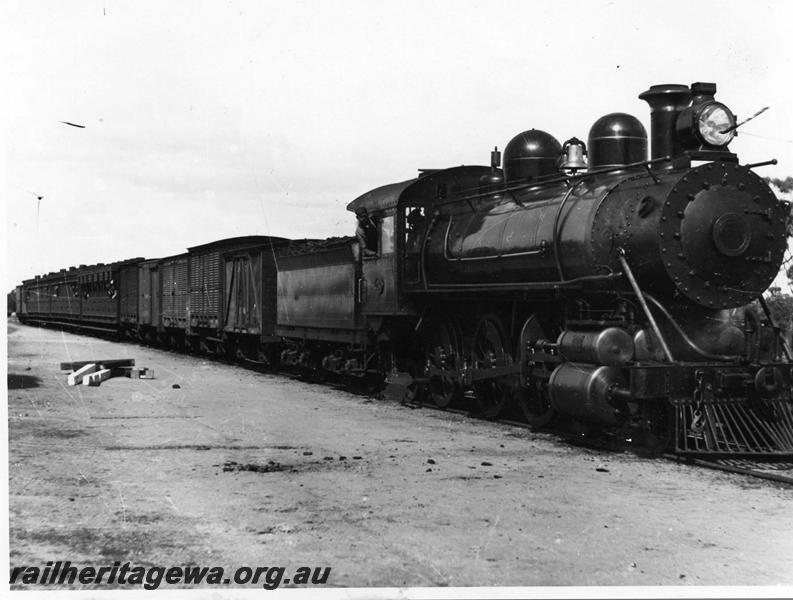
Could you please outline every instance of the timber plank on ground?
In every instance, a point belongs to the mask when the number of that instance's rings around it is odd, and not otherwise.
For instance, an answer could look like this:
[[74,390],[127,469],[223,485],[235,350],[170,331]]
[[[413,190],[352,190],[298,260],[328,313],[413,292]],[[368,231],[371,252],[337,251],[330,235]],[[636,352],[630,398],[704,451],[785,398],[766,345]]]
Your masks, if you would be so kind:
[[83,385],[94,386],[99,386],[101,382],[106,380],[111,377],[111,369],[103,369],[87,375],[83,379]]
[[84,377],[98,370],[99,366],[95,363],[88,363],[67,376],[67,383],[69,386],[73,386],[81,384]]
[[135,366],[135,359],[93,359],[93,360],[70,362],[60,363],[60,370],[76,370],[88,364],[93,363],[100,365],[105,368],[120,367],[124,366],[131,367]]

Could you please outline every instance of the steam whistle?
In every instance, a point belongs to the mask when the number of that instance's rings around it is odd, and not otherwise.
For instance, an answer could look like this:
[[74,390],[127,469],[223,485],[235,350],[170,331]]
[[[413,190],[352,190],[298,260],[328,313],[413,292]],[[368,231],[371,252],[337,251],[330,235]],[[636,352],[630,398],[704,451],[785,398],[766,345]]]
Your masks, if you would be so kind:
[[501,154],[496,145],[491,153],[491,170],[495,170],[500,167],[501,163]]

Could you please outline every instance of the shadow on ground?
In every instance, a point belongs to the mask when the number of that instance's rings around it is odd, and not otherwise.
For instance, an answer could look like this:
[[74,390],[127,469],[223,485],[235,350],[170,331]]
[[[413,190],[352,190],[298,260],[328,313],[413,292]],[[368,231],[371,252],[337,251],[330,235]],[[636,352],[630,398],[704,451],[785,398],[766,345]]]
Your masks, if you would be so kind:
[[42,380],[39,377],[31,375],[17,374],[9,373],[7,376],[7,381],[8,389],[12,390],[28,388],[38,388]]

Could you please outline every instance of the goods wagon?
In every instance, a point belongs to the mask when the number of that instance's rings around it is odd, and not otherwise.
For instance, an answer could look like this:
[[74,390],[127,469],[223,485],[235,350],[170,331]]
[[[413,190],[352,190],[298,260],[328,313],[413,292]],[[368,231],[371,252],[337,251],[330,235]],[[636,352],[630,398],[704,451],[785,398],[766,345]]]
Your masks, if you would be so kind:
[[[189,297],[187,305],[187,340],[189,347],[195,350],[209,350],[230,353],[244,352],[245,343],[239,348],[240,338],[236,336],[224,337],[226,319],[230,309],[236,311],[234,327],[238,326],[240,316],[258,319],[261,328],[263,306],[261,300],[264,285],[274,278],[274,260],[270,255],[289,241],[283,238],[263,236],[244,236],[217,241],[189,248],[187,265],[189,282]],[[252,304],[242,301],[247,284],[251,285],[247,300],[253,300]],[[245,275],[254,275],[254,267],[258,268],[258,278],[248,280]],[[237,270],[233,269],[234,261],[239,265]],[[254,291],[260,295],[257,303]],[[268,334],[272,332],[271,322],[269,324]],[[227,257],[231,257],[231,268]],[[246,256],[248,261],[247,268],[245,266]],[[232,297],[226,297],[227,291]]]
[[221,301],[222,305],[222,339],[225,352],[235,356],[267,364],[277,363],[278,353],[272,344],[280,342],[280,338],[275,335],[277,286],[277,269],[280,262],[279,257],[284,254],[293,243],[282,238],[264,237],[254,246],[237,244],[224,248],[221,255],[223,292]]
[[137,287],[138,291],[138,332],[141,338],[152,344],[157,338],[157,334],[161,331],[161,313],[162,291],[160,285],[160,259],[151,259],[138,263],[136,271],[138,279]]
[[120,267],[118,275],[118,282],[119,284],[118,293],[120,305],[119,312],[119,320],[121,329],[128,335],[134,335],[138,327],[139,311],[139,295],[138,264],[134,263]]
[[159,266],[159,278],[161,294],[161,316],[162,336],[176,346],[180,346],[184,343],[188,322],[189,280],[188,273],[188,253],[177,255],[161,259]]

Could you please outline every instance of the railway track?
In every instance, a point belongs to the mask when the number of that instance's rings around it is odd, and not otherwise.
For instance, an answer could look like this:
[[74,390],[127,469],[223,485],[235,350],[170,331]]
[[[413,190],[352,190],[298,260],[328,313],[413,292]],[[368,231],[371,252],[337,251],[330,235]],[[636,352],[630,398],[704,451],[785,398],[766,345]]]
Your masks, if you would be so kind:
[[[664,453],[659,456],[674,462],[746,476],[793,486],[793,459],[787,460],[755,460],[748,458],[734,458],[706,459],[683,456],[670,453]],[[569,443],[580,446],[612,452],[623,450],[638,452],[640,448],[633,446],[626,440],[622,441],[616,440],[612,437],[604,438],[597,436],[587,438],[581,437],[576,438],[568,431],[553,431]],[[529,430],[533,430],[529,424],[509,418],[488,419],[488,420]],[[450,408],[440,409],[431,404],[422,404],[422,408],[431,408],[462,415],[471,415],[471,411],[459,408]]]
[[663,457],[676,462],[693,465],[705,468],[749,476],[755,478],[781,483],[793,486],[793,461],[761,461],[739,458],[717,459],[712,460],[680,456],[672,454],[664,454]]
[[[757,478],[793,486],[793,460],[773,460],[761,461],[744,458],[732,458],[708,459],[683,456],[664,452],[661,457],[670,461]],[[598,436],[577,436],[568,431],[550,431],[557,434],[568,443],[612,452],[628,450],[634,452],[641,452],[640,448],[631,444],[626,440],[618,440],[610,436],[606,438]],[[227,357],[208,355],[202,355],[203,358],[211,358],[220,362],[262,372],[270,372],[298,379],[305,379],[288,370],[273,370],[265,363],[246,358],[231,359]],[[461,415],[477,416],[468,408],[440,408],[429,402],[417,404],[406,404],[414,408],[429,408]],[[525,429],[532,430],[530,424],[510,418],[487,419],[487,420]],[[349,385],[325,380],[316,382],[322,385],[329,385],[350,391]],[[139,340],[119,339],[115,334],[107,336],[110,340],[141,344]],[[365,387],[361,389],[352,389],[354,393],[370,394],[371,390]],[[65,329],[73,329],[65,324],[59,324]],[[94,336],[100,332],[91,332]],[[472,399],[468,398],[470,404]]]
[[[793,486],[793,460],[771,460],[761,461],[744,458],[703,459],[666,453],[658,454],[651,452],[652,456],[658,456],[674,462],[743,475]],[[604,437],[597,435],[591,436],[581,435],[561,430],[550,430],[568,443],[575,445],[602,450],[609,452],[628,451],[639,453],[646,450],[632,443],[628,440],[617,439],[613,436]],[[428,408],[450,413],[469,416],[476,418],[476,414],[470,409],[449,407],[439,408],[430,401],[417,404],[408,403],[404,405],[414,408]],[[487,418],[486,420],[524,429],[534,430],[529,424],[512,418],[503,417],[501,418]],[[224,362],[234,364],[255,370],[261,370],[262,364],[249,359]],[[279,370],[276,373],[298,379],[302,378],[289,371]],[[351,390],[355,393],[369,394],[372,390],[366,389]],[[349,385],[339,384],[333,386],[350,391]],[[328,381],[320,381],[320,385],[334,385]],[[473,398],[465,397],[469,404],[473,404]]]

